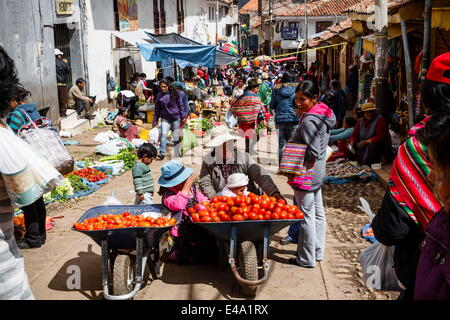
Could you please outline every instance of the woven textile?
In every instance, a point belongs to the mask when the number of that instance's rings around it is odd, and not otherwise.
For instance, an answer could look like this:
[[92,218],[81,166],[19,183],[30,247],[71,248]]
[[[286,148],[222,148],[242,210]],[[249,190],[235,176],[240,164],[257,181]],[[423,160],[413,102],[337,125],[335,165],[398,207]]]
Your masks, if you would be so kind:
[[[430,171],[430,163],[428,159],[427,147],[420,142],[415,136],[412,136],[400,147],[392,167],[390,175],[389,190],[394,198],[415,223],[419,224],[424,230],[429,222],[441,209],[443,205],[435,198],[431,185],[426,177]],[[419,128],[423,128],[424,122],[419,124],[409,132],[415,134]]]
[[305,160],[305,153],[308,145],[303,144],[291,143],[287,143],[285,147],[282,155],[282,159],[280,163],[279,172],[283,174],[292,174],[296,176],[291,180],[288,183],[291,187],[298,188],[302,190],[307,190],[311,189],[312,182],[314,173],[314,163]]
[[258,117],[258,113],[260,112],[262,105],[260,98],[256,95],[252,93],[248,92],[233,102],[231,109],[232,113],[237,117],[240,122],[256,122]]

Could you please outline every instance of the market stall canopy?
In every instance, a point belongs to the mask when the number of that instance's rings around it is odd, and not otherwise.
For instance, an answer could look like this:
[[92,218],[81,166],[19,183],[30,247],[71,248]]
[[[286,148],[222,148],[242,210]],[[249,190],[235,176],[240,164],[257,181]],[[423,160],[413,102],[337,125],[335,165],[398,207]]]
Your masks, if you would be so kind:
[[141,53],[145,60],[150,61],[163,61],[169,59],[177,59],[186,61],[196,65],[207,67],[214,67],[216,59],[216,46],[198,45],[167,44],[154,44],[148,43],[146,44],[138,44]]
[[156,42],[143,30],[136,30],[138,31],[118,32],[120,31],[114,32],[112,32],[112,35],[123,40],[133,46],[137,46],[137,44],[141,44],[154,43]]
[[[154,34],[147,32],[147,33],[152,40],[158,43],[165,44],[175,44],[194,45],[198,45],[202,46],[202,44],[200,43],[175,33],[166,34],[164,35],[160,35]],[[228,65],[241,59],[239,56],[228,53],[221,50],[217,50],[216,55],[216,66]]]

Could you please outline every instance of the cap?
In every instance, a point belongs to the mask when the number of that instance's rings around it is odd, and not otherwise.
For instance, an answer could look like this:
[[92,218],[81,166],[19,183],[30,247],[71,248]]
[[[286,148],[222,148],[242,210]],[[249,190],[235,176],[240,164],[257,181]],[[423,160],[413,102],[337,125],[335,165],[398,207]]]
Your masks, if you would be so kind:
[[441,55],[437,57],[432,61],[426,77],[427,79],[432,81],[439,82],[447,84],[450,84],[450,52]]

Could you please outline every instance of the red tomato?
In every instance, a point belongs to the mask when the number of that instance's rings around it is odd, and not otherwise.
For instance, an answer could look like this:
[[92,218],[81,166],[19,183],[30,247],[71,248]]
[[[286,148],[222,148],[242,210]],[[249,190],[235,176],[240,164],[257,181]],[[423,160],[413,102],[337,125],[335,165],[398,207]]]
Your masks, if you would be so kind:
[[228,207],[225,203],[220,203],[219,207],[218,208],[219,211],[227,211]]
[[209,216],[209,212],[205,210],[203,210],[198,213],[200,218],[204,217],[205,216]]
[[278,208],[279,208],[283,209],[284,205],[283,203],[279,202],[276,203],[276,204]]
[[282,219],[287,219],[287,215],[288,215],[287,211],[282,211],[279,216],[281,220]]
[[229,199],[230,198],[226,196],[222,196],[220,200],[222,202],[226,203]]
[[289,210],[291,206],[287,204],[283,206],[283,210],[289,212]]
[[278,202],[276,201],[278,200],[274,197],[269,197],[269,202],[274,203]]
[[248,205],[252,204],[252,199],[250,197],[246,197],[245,199],[245,203]]
[[225,222],[231,221],[231,217],[228,215],[226,214],[222,216],[221,219],[223,221],[227,221]]
[[237,214],[233,216],[232,219],[234,221],[244,221],[244,217],[242,215],[238,214]]
[[254,203],[253,208],[255,208],[260,209],[261,207],[259,203],[255,204]]
[[212,222],[212,218],[209,216],[204,216],[201,218],[201,222]]
[[283,210],[279,207],[277,207],[272,211],[275,213],[280,214],[282,211]]
[[294,215],[296,213],[298,209],[299,208],[294,205],[291,206],[289,206],[288,212]]
[[256,214],[259,214],[260,209],[256,208],[254,208],[250,211]]
[[194,212],[191,216],[193,221],[195,222],[199,222],[200,220],[199,214],[195,213]]
[[273,212],[270,216],[272,220],[275,220],[280,219],[280,215],[279,214],[274,212],[274,214]]
[[267,210],[263,209],[259,209],[259,214],[265,215],[267,212]]
[[282,199],[278,199],[277,201],[278,203],[282,203],[284,206],[286,204],[286,200]]
[[237,210],[239,210],[239,208],[235,206],[232,206],[231,209],[231,213],[234,214],[232,215],[237,214]]
[[234,206],[235,204],[234,200],[231,198],[230,197],[227,201],[227,204],[230,208]]
[[295,215],[295,218],[298,219],[302,219],[304,218],[304,214],[301,210],[299,213],[298,211]]
[[242,215],[246,221],[247,219],[248,221],[249,215],[248,213],[242,213]]
[[289,213],[287,217],[287,219],[295,219],[295,215],[291,213]]
[[221,216],[226,214],[226,212],[224,211],[220,211],[219,210],[218,215],[220,218]]
[[[260,214],[257,215],[257,220],[264,220],[264,215]],[[269,217],[270,219],[270,216]]]
[[269,214],[265,214],[264,216],[264,220],[271,220],[271,215]]
[[260,203],[260,205],[262,209],[266,209],[268,208],[269,204],[268,200],[262,200]]
[[257,215],[254,213],[250,213],[248,217],[250,220],[258,220],[258,215]]
[[214,218],[213,216],[213,222],[221,222],[221,219],[219,217],[215,216]]
[[240,207],[243,208],[247,207],[249,205],[244,201],[240,203]]
[[242,210],[242,214],[250,214],[251,210],[247,207],[243,207]]
[[221,197],[219,196],[215,196],[211,198],[211,202],[214,203],[220,202],[221,201]]
[[269,202],[268,208],[266,208],[270,211],[273,211],[276,207],[276,203],[272,202]]

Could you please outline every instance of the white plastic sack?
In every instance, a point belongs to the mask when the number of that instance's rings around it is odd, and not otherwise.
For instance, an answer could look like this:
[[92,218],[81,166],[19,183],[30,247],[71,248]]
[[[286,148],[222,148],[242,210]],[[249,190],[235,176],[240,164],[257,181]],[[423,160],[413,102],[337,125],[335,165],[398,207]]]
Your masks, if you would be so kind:
[[367,286],[369,288],[380,290],[391,290],[395,291],[400,289],[398,285],[398,279],[395,272],[394,265],[394,246],[389,247],[385,246],[379,242],[376,242],[364,250],[361,254],[359,259]]
[[233,128],[238,124],[238,120],[233,114],[231,111],[232,110],[228,110],[225,116],[225,122],[228,128],[232,129]]
[[42,156],[40,152],[18,137],[10,130],[0,128],[0,173],[2,178],[0,182],[4,183],[8,198],[11,200],[11,204],[17,208],[29,205],[33,203],[42,196],[52,190],[57,186],[63,184],[64,180],[63,176],[55,169],[51,163]]
[[148,141],[141,139],[132,139],[131,143],[132,143],[135,148],[139,148],[141,146],[145,143],[148,143]]
[[104,143],[105,143],[113,139],[119,138],[119,135],[116,133],[110,130],[109,131],[98,133],[94,139],[95,142]]
[[116,192],[113,189],[111,196],[108,196],[104,202],[103,205],[105,206],[122,205],[122,202],[115,197]]
[[119,138],[120,139],[114,139],[96,147],[96,153],[102,154],[107,156],[111,156],[119,154],[119,151],[123,149],[128,148],[130,144],[123,140]]
[[370,222],[371,223],[375,215],[372,211],[368,202],[364,198],[360,197],[359,199],[362,205],[357,207],[364,212],[369,216]]
[[155,144],[157,144],[159,142],[160,138],[160,133],[158,128],[153,128],[149,133],[149,137],[150,143]]
[[[98,166],[108,166],[113,168],[112,175],[116,176],[119,175],[120,175],[121,171],[122,170],[124,166],[124,162],[120,160],[110,160],[112,161],[107,161],[101,162]],[[94,169],[96,166],[93,166]]]

